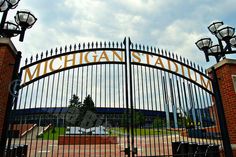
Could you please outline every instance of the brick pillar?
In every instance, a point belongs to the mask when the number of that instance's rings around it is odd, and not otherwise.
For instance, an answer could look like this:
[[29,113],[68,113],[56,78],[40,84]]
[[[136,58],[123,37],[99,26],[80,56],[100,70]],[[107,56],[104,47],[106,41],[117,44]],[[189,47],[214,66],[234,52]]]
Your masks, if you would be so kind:
[[225,114],[226,123],[229,135],[230,141],[234,156],[236,156],[236,86],[235,88],[236,84],[233,83],[233,77],[231,76],[235,75],[236,77],[236,60],[230,59],[224,59],[215,65],[213,66],[215,67],[219,85],[221,95],[222,99],[222,102]]
[[0,136],[1,148],[2,146],[2,138],[5,131],[4,127],[6,123],[5,118],[6,114],[8,114],[7,108],[9,101],[9,89],[11,82],[13,78],[14,65],[16,61],[17,52],[15,47],[11,41],[10,39],[4,38],[0,38]]

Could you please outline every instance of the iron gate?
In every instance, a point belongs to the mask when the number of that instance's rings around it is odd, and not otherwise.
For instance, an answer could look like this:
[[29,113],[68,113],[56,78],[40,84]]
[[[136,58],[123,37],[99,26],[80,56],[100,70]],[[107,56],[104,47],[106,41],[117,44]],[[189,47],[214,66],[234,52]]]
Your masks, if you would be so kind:
[[131,43],[129,38],[122,43],[114,42],[99,42],[84,44],[72,45],[38,54],[34,58],[26,59],[25,64],[20,70],[21,82],[10,116],[10,122],[7,147],[9,155],[19,153],[28,156],[154,156],[196,155],[200,156],[206,154],[214,155],[219,154],[222,144],[215,102],[215,95],[212,91],[212,81],[198,65],[180,56],[156,48]]

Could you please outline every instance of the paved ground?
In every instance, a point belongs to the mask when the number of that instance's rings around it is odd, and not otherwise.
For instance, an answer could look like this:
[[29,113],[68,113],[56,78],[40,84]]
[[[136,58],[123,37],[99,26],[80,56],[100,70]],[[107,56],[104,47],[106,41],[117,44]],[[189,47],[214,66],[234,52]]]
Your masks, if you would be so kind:
[[[13,141],[13,143],[18,144],[28,144],[28,156],[33,157],[75,157],[79,156],[90,157],[102,157],[106,156],[108,157],[121,156],[125,156],[124,150],[127,146],[126,138],[122,137],[118,139],[118,143],[116,144],[89,145],[58,145],[56,140],[44,140],[40,139],[26,140],[22,139],[21,141],[17,140]],[[160,137],[156,136],[139,136],[134,139],[135,147],[139,148],[138,149],[137,156],[153,156],[168,155],[172,155],[171,142],[176,141],[190,141],[200,143],[211,143],[220,144],[220,141],[215,140],[197,139],[188,139],[183,137],[177,136],[164,136]]]

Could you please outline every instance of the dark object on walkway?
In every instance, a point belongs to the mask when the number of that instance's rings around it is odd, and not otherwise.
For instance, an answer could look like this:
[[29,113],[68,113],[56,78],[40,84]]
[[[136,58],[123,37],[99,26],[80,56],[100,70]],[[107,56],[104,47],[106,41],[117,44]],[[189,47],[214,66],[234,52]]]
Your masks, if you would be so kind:
[[205,144],[199,144],[197,148],[197,153],[196,151],[195,157],[205,157],[205,155],[209,145]]
[[179,157],[177,156],[186,157],[188,156],[188,149],[189,143],[183,142],[172,142],[172,152],[174,157]]
[[6,150],[6,155],[4,156],[9,157],[27,157],[27,153],[28,145],[17,145],[19,146],[14,146],[9,149]]
[[198,144],[196,143],[189,143],[188,148],[188,156],[190,157],[194,156],[197,150]]
[[206,152],[205,156],[208,157],[220,157],[219,146],[220,145],[209,145],[206,151]]

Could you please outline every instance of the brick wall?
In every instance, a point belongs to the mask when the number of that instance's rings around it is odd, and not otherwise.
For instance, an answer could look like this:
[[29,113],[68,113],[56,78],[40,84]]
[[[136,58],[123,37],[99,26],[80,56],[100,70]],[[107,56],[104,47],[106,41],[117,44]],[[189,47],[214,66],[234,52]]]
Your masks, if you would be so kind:
[[12,50],[9,45],[3,44],[1,42],[0,49],[0,136],[2,133],[2,129],[4,121],[6,109],[8,99],[9,89],[10,84],[12,79],[12,75],[14,66],[9,64],[14,64],[15,62],[15,57],[13,54]]
[[232,75],[236,75],[236,64],[225,64],[219,68],[216,69],[216,72],[219,80],[218,80],[220,88],[223,104],[225,113],[226,121],[228,128],[230,139],[231,143],[236,144],[236,93],[235,93],[232,79]]
[[228,59],[224,59],[224,60],[215,65],[216,72],[218,79],[222,100],[223,105],[225,114],[226,122],[228,130],[231,146],[232,146],[234,155],[236,156],[236,147],[235,149],[236,141],[236,91],[235,93],[232,77],[232,75],[236,75],[236,60]]

